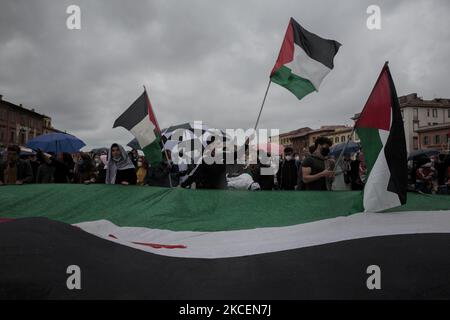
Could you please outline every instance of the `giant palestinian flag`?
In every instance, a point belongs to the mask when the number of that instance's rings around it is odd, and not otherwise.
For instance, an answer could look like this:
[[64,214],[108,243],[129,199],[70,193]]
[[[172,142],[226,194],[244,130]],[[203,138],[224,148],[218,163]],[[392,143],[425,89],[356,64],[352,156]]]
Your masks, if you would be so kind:
[[[324,192],[284,192],[171,189],[133,186],[77,185],[27,185],[2,187],[0,197],[0,271],[0,298],[59,298],[82,299],[105,298],[191,299],[340,299],[450,298],[450,208],[448,196],[411,194],[406,205],[384,213],[363,213],[360,192],[330,192],[324,197]],[[73,264],[81,269],[81,290],[69,290],[66,284],[69,276],[66,270]],[[375,264],[381,269],[381,290],[369,290],[367,283],[373,284],[367,268]]]
[[333,60],[338,51],[341,44],[333,40],[324,39],[308,31],[292,18],[291,18],[275,65],[271,73],[271,81],[276,83],[284,87],[290,91],[299,99],[314,91],[318,91],[320,85],[327,74],[333,69],[334,65]]
[[364,190],[364,205],[365,211],[380,211],[405,204],[407,195],[407,157],[406,144],[403,121],[395,88],[387,62],[383,68],[363,110],[355,124],[356,131],[361,141],[367,168],[367,179]]
[[134,135],[142,149],[148,161],[153,165],[154,165],[160,162],[162,158],[161,153],[160,136],[161,132],[151,105],[146,91],[145,91],[126,111],[115,120],[113,127],[114,128],[121,126],[130,131]]

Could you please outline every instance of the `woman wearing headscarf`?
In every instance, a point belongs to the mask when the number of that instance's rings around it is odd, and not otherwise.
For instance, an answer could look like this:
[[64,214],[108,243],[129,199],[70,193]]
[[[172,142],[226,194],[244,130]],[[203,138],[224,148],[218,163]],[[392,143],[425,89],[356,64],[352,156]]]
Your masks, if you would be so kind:
[[106,184],[119,184],[128,185],[130,184],[135,185],[137,180],[135,168],[130,158],[127,153],[124,149],[120,144],[114,143],[109,150],[108,157],[108,162],[106,174]]

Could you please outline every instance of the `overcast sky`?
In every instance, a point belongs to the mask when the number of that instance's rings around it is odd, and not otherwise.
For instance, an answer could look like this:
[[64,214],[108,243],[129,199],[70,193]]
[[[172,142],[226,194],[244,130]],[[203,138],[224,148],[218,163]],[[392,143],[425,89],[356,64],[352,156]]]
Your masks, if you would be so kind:
[[[450,96],[450,0],[399,1],[359,0],[335,1],[307,1],[253,0],[219,1],[203,0],[163,1],[73,0],[69,1],[39,0],[2,0],[0,12],[0,93],[7,100],[51,116],[54,127],[74,134],[86,142],[89,147],[107,146],[112,142],[127,143],[133,136],[123,128],[112,129],[113,122],[142,92],[145,83],[161,127],[201,119],[210,126],[221,128],[251,128],[255,122],[271,70],[275,62],[290,16],[294,17],[306,29],[323,37],[339,41],[343,45],[335,58],[335,67],[322,83],[320,90],[299,101],[293,94],[275,84],[271,86],[260,123],[261,128],[277,128],[284,132],[306,126],[314,128],[329,124],[351,124],[350,116],[361,110],[384,62],[388,59],[399,96],[414,92],[427,99]],[[81,30],[67,30],[66,25],[66,9],[71,3],[81,7]],[[368,30],[366,9],[371,3],[381,7],[381,30]]]

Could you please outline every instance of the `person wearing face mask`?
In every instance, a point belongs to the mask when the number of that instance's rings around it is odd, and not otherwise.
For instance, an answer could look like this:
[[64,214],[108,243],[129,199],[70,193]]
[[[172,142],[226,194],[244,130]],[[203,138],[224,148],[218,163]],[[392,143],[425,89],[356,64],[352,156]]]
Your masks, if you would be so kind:
[[132,162],[127,153],[121,145],[114,143],[111,147],[109,151],[108,157],[108,161],[106,175],[106,184],[114,184],[131,185],[135,185],[137,179],[136,174],[135,167]]
[[306,191],[307,190],[314,190],[327,191],[327,179],[334,179],[334,171],[327,169],[325,161],[330,151],[330,147],[332,146],[332,142],[329,138],[325,137],[318,137],[315,141],[315,151],[308,157],[303,161],[302,166],[302,176]]
[[297,183],[297,172],[298,172],[295,158],[293,156],[293,150],[290,146],[284,149],[284,160],[280,162],[279,169],[277,175],[278,186],[280,190],[295,190]]
[[137,161],[137,169],[136,173],[137,177],[137,185],[141,185],[142,187],[145,183],[145,180],[147,176],[148,168],[148,164],[145,160],[144,157],[139,157]]

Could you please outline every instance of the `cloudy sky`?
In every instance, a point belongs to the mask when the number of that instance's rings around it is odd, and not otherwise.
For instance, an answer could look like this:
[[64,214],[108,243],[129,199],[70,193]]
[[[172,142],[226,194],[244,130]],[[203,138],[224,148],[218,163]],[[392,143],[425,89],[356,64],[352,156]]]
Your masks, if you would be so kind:
[[[0,92],[6,100],[32,108],[51,117],[55,127],[77,135],[90,147],[104,146],[116,141],[125,144],[133,137],[123,128],[112,129],[112,123],[142,92],[142,85],[146,84],[161,127],[201,119],[210,126],[221,128],[249,128],[254,125],[271,69],[275,61],[290,17],[294,18],[307,29],[323,37],[336,40],[343,44],[335,60],[335,68],[325,79],[318,93],[311,94],[299,101],[287,90],[274,84],[270,90],[260,124],[264,128],[278,128],[282,132],[305,126],[314,128],[329,124],[351,124],[350,116],[361,110],[384,62],[388,59],[399,95],[415,92],[427,99],[450,96],[450,0],[390,1],[373,0],[319,1],[244,0],[222,1],[201,0],[163,1],[76,0],[64,1],[42,0],[3,0],[0,12]],[[81,7],[81,30],[68,30],[66,26],[66,8],[73,3]],[[368,30],[366,8],[374,3],[381,8],[381,30]]]

